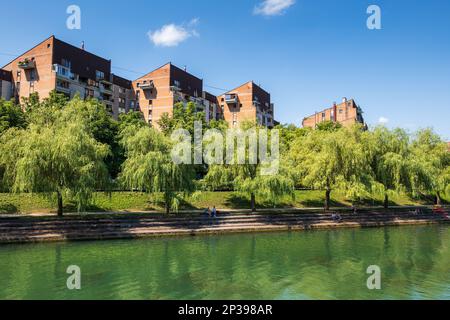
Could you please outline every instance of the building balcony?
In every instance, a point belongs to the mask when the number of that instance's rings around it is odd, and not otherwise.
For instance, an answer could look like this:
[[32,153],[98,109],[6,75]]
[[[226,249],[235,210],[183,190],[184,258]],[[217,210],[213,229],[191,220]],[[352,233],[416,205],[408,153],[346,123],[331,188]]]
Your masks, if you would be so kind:
[[238,102],[238,96],[235,94],[226,94],[225,97],[225,102],[228,104],[237,104]]
[[113,106],[113,102],[109,100],[105,99],[103,99],[102,102],[103,103],[108,107],[112,107]]
[[97,81],[101,82],[100,83],[111,86],[113,83],[109,81],[106,79],[101,79]]
[[253,106],[258,107],[256,108],[260,108],[261,104],[259,101],[255,100],[254,102],[253,100]]
[[78,81],[78,76],[70,71],[70,69],[61,65],[57,64],[54,64],[52,67],[52,71],[55,72],[58,77],[69,80]]
[[109,95],[109,96],[113,95],[113,93],[112,88],[103,86],[101,86],[100,89],[101,93],[106,94],[104,95]]
[[177,86],[173,85],[174,86],[170,86],[170,90],[173,92],[180,92],[181,90],[182,89]]
[[19,61],[18,63],[18,67],[21,69],[26,70],[35,69],[36,65],[35,61],[33,60],[26,59],[22,61]]
[[70,88],[68,88],[61,86],[57,84],[56,87],[56,91],[61,93],[70,94],[71,92]]
[[149,81],[151,82],[141,83],[139,83],[138,85],[138,89],[139,88],[143,90],[150,90],[154,89],[154,85],[153,81]]

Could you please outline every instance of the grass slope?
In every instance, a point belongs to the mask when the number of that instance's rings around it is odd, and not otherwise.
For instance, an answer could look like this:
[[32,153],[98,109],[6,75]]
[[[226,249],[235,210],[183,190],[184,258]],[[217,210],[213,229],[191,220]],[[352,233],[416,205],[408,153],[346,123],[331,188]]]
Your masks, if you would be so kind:
[[[138,211],[163,210],[163,204],[160,197],[153,199],[147,194],[135,192],[115,192],[111,194],[97,193],[94,197],[93,202],[87,211]],[[55,201],[36,194],[0,194],[0,214],[13,213],[50,213],[56,211]],[[187,198],[183,201],[180,209],[201,209],[214,206],[221,209],[247,209],[251,206],[249,199],[232,192],[204,192]],[[324,202],[324,192],[320,191],[296,191],[295,199],[287,198],[283,198],[275,207],[294,207],[303,208],[322,207]],[[398,195],[391,198],[391,205],[417,205],[434,204],[430,199],[413,199],[405,195]],[[351,202],[339,191],[332,192],[332,205],[338,207],[351,206]],[[361,201],[358,205],[363,206],[377,206],[382,205],[382,197],[375,197]],[[76,212],[76,207],[71,201],[66,201],[65,206],[65,212]],[[274,204],[258,202],[258,208],[273,208]]]

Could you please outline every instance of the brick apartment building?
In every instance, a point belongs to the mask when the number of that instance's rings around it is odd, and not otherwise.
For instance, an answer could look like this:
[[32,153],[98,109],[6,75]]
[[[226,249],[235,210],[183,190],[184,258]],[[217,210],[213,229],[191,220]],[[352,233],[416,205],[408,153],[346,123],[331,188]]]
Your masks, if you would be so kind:
[[130,81],[114,76],[111,72],[111,61],[100,57],[86,51],[82,48],[78,48],[51,36],[2,68],[5,70],[11,72],[13,88],[13,96],[18,103],[23,97],[28,97],[33,93],[38,92],[40,99],[48,97],[50,92],[54,90],[72,99],[77,93],[82,99],[95,98],[103,102],[116,119],[120,110],[126,112],[135,106],[132,98]]
[[82,99],[95,98],[104,103],[113,116],[117,119],[120,114],[133,110],[140,110],[149,124],[157,127],[158,121],[164,113],[172,114],[174,105],[180,102],[184,103],[195,102],[198,112],[205,112],[206,121],[217,119],[224,119],[229,122],[230,126],[235,126],[247,119],[269,127],[274,126],[273,111],[273,105],[270,100],[271,95],[252,82],[247,83],[218,97],[203,90],[203,80],[169,63],[133,81],[114,75],[111,71],[111,61],[98,56],[84,50],[84,45],[80,48],[71,45],[51,36],[9,63],[0,70],[0,96],[8,100],[14,98],[17,103],[34,93],[38,93],[41,99],[48,97],[51,91],[55,90],[71,98],[78,94]]
[[199,112],[205,112],[206,121],[212,120],[217,118],[217,98],[208,92],[203,91],[203,80],[189,73],[185,70],[179,68],[170,63],[168,63],[132,82],[132,86],[135,93],[137,106],[141,111],[149,124],[158,127],[157,123],[164,113],[171,115],[175,104],[193,102],[195,103]]
[[302,125],[305,127],[316,128],[317,124],[326,121],[330,121],[339,123],[345,126],[350,126],[354,124],[359,123],[365,125],[365,122],[363,116],[363,111],[356,103],[353,99],[347,101],[347,98],[343,98],[342,103],[338,104],[334,103],[332,107],[316,113],[308,117],[304,118]]
[[271,102],[270,94],[257,85],[252,80],[218,97],[218,100],[225,120],[233,127],[239,126],[239,124],[245,121],[253,121],[261,125],[272,127],[274,126],[274,106]]
[[12,74],[10,71],[5,71],[7,70],[0,69],[0,98],[2,98],[6,100],[10,100],[11,99],[13,95]]

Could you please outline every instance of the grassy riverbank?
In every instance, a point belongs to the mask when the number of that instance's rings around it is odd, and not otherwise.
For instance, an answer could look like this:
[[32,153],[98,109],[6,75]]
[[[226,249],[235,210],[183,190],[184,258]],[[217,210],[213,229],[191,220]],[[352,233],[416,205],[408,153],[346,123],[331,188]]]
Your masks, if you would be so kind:
[[[140,211],[163,210],[163,204],[159,196],[155,201],[149,195],[135,192],[115,192],[111,194],[99,193],[94,195],[93,203],[88,209],[88,211]],[[50,213],[56,211],[55,201],[36,194],[0,194],[0,214],[23,213]],[[248,209],[250,206],[250,200],[232,192],[205,192],[200,194],[189,197],[183,201],[180,210],[199,209],[215,206],[222,209]],[[324,193],[320,191],[296,191],[296,195],[295,199],[285,198],[275,207],[294,207],[301,208],[322,207],[324,200]],[[391,205],[403,206],[404,205],[420,205],[433,204],[431,199],[413,199],[405,195],[397,195],[391,199]],[[332,206],[340,207],[351,206],[351,201],[344,196],[346,195],[336,191],[332,193]],[[374,206],[382,205],[382,197],[375,196],[362,202],[358,205]],[[76,208],[73,202],[66,201],[65,212],[76,211]],[[259,203],[258,208],[274,208],[273,204],[267,203]]]

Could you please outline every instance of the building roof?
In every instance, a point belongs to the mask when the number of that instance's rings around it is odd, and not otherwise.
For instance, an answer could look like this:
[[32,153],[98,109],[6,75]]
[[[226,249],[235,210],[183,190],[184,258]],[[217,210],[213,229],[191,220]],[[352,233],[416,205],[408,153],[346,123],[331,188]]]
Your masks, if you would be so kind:
[[185,73],[190,76],[200,81],[204,81],[203,80],[184,70],[176,66],[170,62],[167,63],[157,68],[138,78],[132,81],[137,81],[141,79],[146,78],[151,74],[156,71],[163,68],[168,66],[170,70],[174,70],[180,72]]
[[[132,82],[138,82],[141,80],[151,78],[151,75],[157,71],[164,68],[168,69],[168,73],[169,85],[172,86],[176,85],[181,88],[181,92],[187,94],[191,96],[200,96],[203,91],[203,80],[176,66],[170,62],[158,68],[135,80]],[[175,82],[175,80],[179,82],[177,85]]]
[[85,50],[72,45],[58,39],[54,37],[53,56],[53,63],[61,63],[61,59],[69,59],[71,62],[71,71],[81,77],[95,79],[96,77],[96,70],[103,72],[106,79],[110,79],[111,71],[111,61],[91,53]]
[[217,97],[214,95],[206,91],[204,91],[204,98],[209,101],[213,103],[217,103]]
[[123,88],[130,89],[132,88],[132,81],[116,75],[114,74],[112,74],[112,83],[115,85],[119,86]]
[[4,67],[10,64],[19,57],[25,55],[40,45],[51,39],[53,39],[55,43],[66,47],[70,47],[71,49],[75,51],[81,52],[84,54],[83,55],[99,59],[101,59],[110,63],[110,60],[105,59],[99,56],[89,52],[85,50],[72,45],[57,38],[53,35],[51,35],[51,36],[40,42],[31,48],[20,55],[19,55],[6,64]]
[[[330,107],[323,109],[321,107],[321,111],[316,111],[315,113],[305,117],[302,119],[304,120],[316,115],[316,114],[320,113],[325,112],[334,108],[334,104],[332,107]],[[355,101],[354,99],[350,99],[345,101],[344,101],[339,104],[336,104],[337,107],[341,107],[340,106],[349,102],[351,102],[353,106],[357,106]]]
[[223,95],[231,93],[245,86],[250,85],[253,92],[259,96],[265,97],[265,99],[270,100],[270,93],[269,93],[260,86],[258,85],[253,81],[248,81],[239,86],[232,89],[218,96],[223,96]]
[[11,82],[12,82],[12,73],[9,71],[2,69],[0,69],[0,80]]

